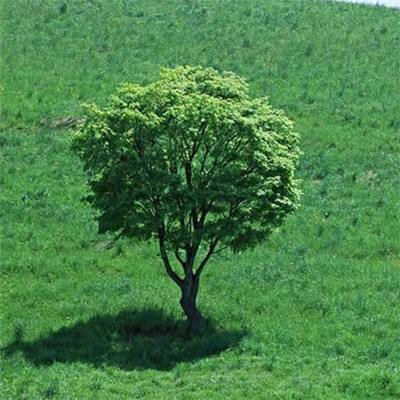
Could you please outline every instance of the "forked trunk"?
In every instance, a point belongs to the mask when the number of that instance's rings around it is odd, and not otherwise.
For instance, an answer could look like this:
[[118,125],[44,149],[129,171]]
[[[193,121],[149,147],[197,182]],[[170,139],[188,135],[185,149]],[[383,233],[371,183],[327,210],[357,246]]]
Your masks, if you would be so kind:
[[196,303],[198,288],[198,277],[194,277],[193,275],[189,274],[185,279],[183,285],[181,289],[182,294],[181,298],[180,303],[184,312],[187,317],[191,333],[197,334],[203,332],[206,326],[205,321],[203,317],[197,307]]
[[206,327],[206,322],[197,308],[196,304],[200,275],[205,265],[212,254],[217,244],[217,240],[215,240],[211,243],[207,254],[200,264],[195,273],[193,271],[194,260],[199,246],[199,242],[194,249],[192,248],[187,253],[187,260],[183,261],[179,254],[179,248],[175,253],[177,258],[184,268],[185,273],[185,277],[181,278],[173,269],[170,263],[165,244],[165,227],[161,226],[158,231],[160,252],[166,271],[169,276],[181,290],[181,297],[180,304],[188,320],[190,332],[195,334],[203,332]]

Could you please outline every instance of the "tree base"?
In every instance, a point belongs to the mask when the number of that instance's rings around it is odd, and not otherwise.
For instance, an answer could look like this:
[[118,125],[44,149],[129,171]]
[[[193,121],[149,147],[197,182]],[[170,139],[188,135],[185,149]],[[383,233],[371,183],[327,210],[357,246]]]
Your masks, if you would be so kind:
[[195,298],[188,296],[183,295],[180,302],[182,308],[187,318],[188,325],[188,329],[191,334],[199,334],[203,332],[206,328],[206,321],[203,317],[199,310],[197,309],[196,304]]
[[207,325],[206,321],[199,312],[198,314],[189,319],[188,320],[188,328],[191,334],[196,335],[203,333],[206,329]]

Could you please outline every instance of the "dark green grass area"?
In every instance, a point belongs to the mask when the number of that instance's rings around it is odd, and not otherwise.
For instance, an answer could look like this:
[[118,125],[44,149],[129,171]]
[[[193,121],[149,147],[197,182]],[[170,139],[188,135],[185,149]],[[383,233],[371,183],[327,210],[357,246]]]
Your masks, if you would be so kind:
[[[400,100],[400,11],[336,3],[307,1],[96,1],[25,1],[1,2],[0,250],[0,297],[0,399],[361,399],[396,399],[400,397]],[[243,254],[225,254],[214,259],[205,272],[200,293],[200,307],[212,323],[206,335],[193,339],[186,336],[175,286],[164,274],[155,245],[122,241],[112,244],[109,237],[97,235],[92,211],[79,200],[85,193],[82,165],[69,151],[70,133],[64,130],[52,130],[42,126],[62,117],[79,115],[80,101],[103,102],[121,81],[150,82],[161,67],[197,63],[245,75],[255,95],[269,95],[272,105],[286,109],[302,136],[302,207],[263,245]]]

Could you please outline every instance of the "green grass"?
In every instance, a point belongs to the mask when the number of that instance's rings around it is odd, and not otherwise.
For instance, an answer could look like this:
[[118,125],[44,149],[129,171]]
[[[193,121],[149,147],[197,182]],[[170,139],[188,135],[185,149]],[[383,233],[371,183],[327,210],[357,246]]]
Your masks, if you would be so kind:
[[[29,1],[1,2],[0,238],[1,296],[0,301],[1,399],[363,399],[400,399],[400,239],[400,78],[400,11],[329,2],[264,0],[220,1],[66,1]],[[92,211],[79,201],[86,189],[81,164],[69,151],[69,132],[45,128],[47,121],[80,113],[80,101],[103,102],[121,81],[149,82],[161,67],[181,64],[200,64],[233,71],[247,78],[255,95],[269,94],[272,105],[283,108],[294,120],[302,138],[302,206],[264,245],[243,254],[227,254],[214,259],[205,272],[200,294],[200,309],[214,322],[206,335],[189,341],[184,332],[176,287],[164,274],[155,245],[122,241],[108,249],[108,237],[98,237]]]

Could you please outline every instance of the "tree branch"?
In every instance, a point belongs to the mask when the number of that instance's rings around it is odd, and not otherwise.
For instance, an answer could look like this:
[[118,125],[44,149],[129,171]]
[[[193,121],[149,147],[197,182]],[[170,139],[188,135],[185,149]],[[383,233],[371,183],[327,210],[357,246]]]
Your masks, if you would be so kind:
[[218,242],[218,240],[217,238],[210,242],[208,251],[206,255],[200,264],[195,273],[195,277],[199,277],[203,270],[205,266],[214,252]]
[[171,266],[165,246],[165,238],[164,240],[165,233],[165,229],[163,225],[162,227],[158,229],[159,246],[162,259],[167,273],[174,282],[181,288],[183,284],[183,280],[178,276]]
[[175,256],[176,258],[182,266],[185,272],[186,268],[186,262],[184,261],[179,253],[179,248],[176,248],[175,251]]
[[213,201],[209,201],[207,205],[205,204],[204,203],[201,209],[199,221],[199,226],[201,229],[204,228],[205,221],[208,213],[209,213],[212,206]]

